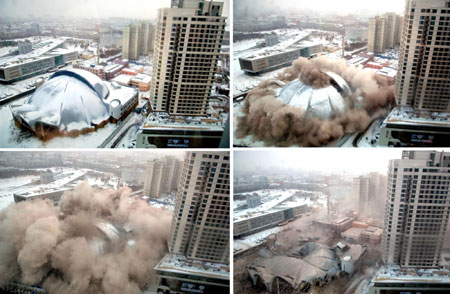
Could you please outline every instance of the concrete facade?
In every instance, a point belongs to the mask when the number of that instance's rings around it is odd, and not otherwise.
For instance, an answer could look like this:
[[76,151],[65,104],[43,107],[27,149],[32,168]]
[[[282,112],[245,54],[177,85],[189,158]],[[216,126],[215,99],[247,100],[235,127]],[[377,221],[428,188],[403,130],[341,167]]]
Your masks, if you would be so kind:
[[426,151],[403,151],[402,159],[390,160],[388,171],[388,188],[385,209],[384,229],[382,241],[382,256],[385,263],[399,265],[403,267],[416,267],[429,268],[438,267],[445,234],[450,213],[449,195],[450,175],[450,153],[446,152]]
[[217,2],[193,1],[195,2],[183,1],[177,4],[179,8],[163,8],[158,10],[157,25],[155,36],[155,44],[154,48],[152,82],[150,88],[150,97],[152,109],[156,111],[162,111],[180,115],[206,115],[209,97],[216,72],[226,25],[226,17],[222,17],[223,2]]
[[450,36],[447,32],[450,28],[450,3],[445,0],[407,0],[402,33],[402,41],[399,53],[399,66],[395,92],[397,104],[401,106],[410,106],[418,110],[441,111],[450,112],[450,85],[448,78],[450,71],[450,61],[447,57],[450,53]]
[[185,157],[180,183],[180,187],[177,192],[177,198],[168,243],[170,253],[181,254],[191,259],[199,259],[205,261],[229,263],[229,241],[230,224],[230,161],[228,152],[206,152],[188,152]]
[[369,52],[378,53],[383,53],[385,50],[385,38],[386,24],[386,20],[381,17],[377,16],[369,19],[368,42],[368,50]]

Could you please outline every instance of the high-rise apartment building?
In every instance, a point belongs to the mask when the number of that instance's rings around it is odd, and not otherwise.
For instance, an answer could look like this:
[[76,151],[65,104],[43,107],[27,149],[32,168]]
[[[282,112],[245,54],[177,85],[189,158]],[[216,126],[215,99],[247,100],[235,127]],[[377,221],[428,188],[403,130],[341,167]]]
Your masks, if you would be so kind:
[[146,22],[142,22],[137,24],[127,26],[123,28],[123,32],[122,57],[126,59],[137,60],[140,55],[148,55],[153,49],[153,27],[150,23]]
[[401,17],[394,13],[386,13],[381,16],[377,16],[369,19],[368,40],[368,51],[376,53],[384,53],[386,49],[395,47],[400,44],[401,28]]
[[368,216],[374,213],[373,207],[379,205],[384,199],[385,192],[383,191],[381,187],[385,188],[386,182],[386,178],[384,175],[374,172],[367,175],[357,177],[353,179],[353,193],[354,199],[358,201],[358,210],[359,214],[363,215]]
[[166,193],[171,191],[173,188],[172,183],[175,172],[176,164],[177,159],[173,156],[169,156],[165,158],[165,164],[163,172],[163,176],[161,186],[162,184],[162,193]]
[[385,208],[384,231],[382,242],[382,256],[385,263],[399,265],[403,267],[416,267],[427,268],[438,267],[441,256],[441,252],[449,218],[450,198],[449,192],[450,182],[450,152],[422,151],[403,151],[402,159],[390,160],[388,171],[388,187]]
[[150,88],[150,95],[153,111],[163,111],[179,115],[206,115],[210,93],[217,67],[226,25],[226,17],[222,17],[223,2],[219,2],[199,0],[172,1],[172,7],[159,9],[158,13],[153,60],[153,67],[152,82]]
[[407,0],[402,32],[402,40],[399,55],[399,65],[395,93],[397,104],[403,106],[410,106],[417,110],[442,111],[446,112],[450,111],[450,85],[449,81],[450,69],[450,0]]
[[354,197],[358,200],[358,213],[361,214],[365,214],[369,205],[370,197],[369,199],[370,182],[370,178],[363,176],[359,176],[361,177],[354,178],[353,181],[353,193]]
[[381,16],[386,20],[385,23],[385,48],[393,48],[398,45],[400,44],[401,34],[402,18],[401,16],[394,13],[386,13]]
[[144,195],[148,196],[152,198],[159,198],[163,193],[167,193],[172,191],[176,191],[178,187],[181,170],[181,163],[182,161],[172,156],[168,156],[163,158],[147,162],[147,166],[144,181]]
[[383,53],[385,50],[386,21],[386,19],[377,15],[376,17],[369,19],[368,42],[368,51],[376,53]]
[[165,165],[165,162],[162,160],[154,160],[147,163],[146,173],[144,181],[144,195],[148,196],[152,198],[157,198],[161,196],[162,190],[162,183]]
[[139,55],[147,55],[151,52],[153,51],[154,39],[154,28],[152,24],[148,22],[142,22],[138,24],[140,25],[139,32],[140,39],[139,42]]
[[184,255],[190,259],[199,259],[205,261],[229,263],[230,203],[230,161],[228,152],[206,152],[187,152],[185,159],[176,201],[169,239],[169,249],[171,253]]

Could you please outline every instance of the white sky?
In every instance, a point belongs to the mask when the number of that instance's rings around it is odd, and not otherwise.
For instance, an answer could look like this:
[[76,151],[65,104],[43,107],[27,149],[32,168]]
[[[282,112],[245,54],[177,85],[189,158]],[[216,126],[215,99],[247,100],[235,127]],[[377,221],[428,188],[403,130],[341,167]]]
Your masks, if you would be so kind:
[[403,13],[405,4],[405,0],[378,0],[374,1],[362,0],[286,0],[282,1],[278,0],[235,0],[234,4],[242,7],[246,5],[248,6],[248,11],[251,12],[253,4],[257,2],[259,3],[258,7],[272,7],[273,10],[281,9],[293,12],[297,11],[298,12],[304,9],[313,9],[319,11],[328,12],[345,13],[343,14],[354,13],[360,11],[373,11],[374,13],[385,12],[392,12]]
[[265,150],[256,150],[234,151],[235,173],[242,169],[251,170],[255,168],[266,169],[272,167],[291,169],[296,169],[311,170],[325,172],[345,172],[349,174],[360,174],[374,171],[375,172],[386,173],[389,159],[400,159],[402,150],[395,148],[295,148],[284,148],[278,149],[273,148]]
[[[38,17],[41,16],[52,15],[50,16],[61,15],[67,17],[94,18],[113,17],[135,18],[150,19],[155,19],[157,15],[157,8],[170,7],[171,0],[0,0],[0,17],[7,16],[24,16],[33,15]],[[229,17],[230,5],[230,0],[221,0],[224,4],[224,11],[223,15]]]

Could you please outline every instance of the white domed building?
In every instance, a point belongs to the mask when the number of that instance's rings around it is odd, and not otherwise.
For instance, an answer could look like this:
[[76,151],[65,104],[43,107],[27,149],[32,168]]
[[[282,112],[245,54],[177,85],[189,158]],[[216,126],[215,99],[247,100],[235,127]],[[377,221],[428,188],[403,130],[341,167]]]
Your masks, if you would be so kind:
[[47,135],[56,133],[63,134],[68,132],[99,128],[109,122],[115,122],[125,117],[138,105],[138,93],[137,89],[117,85],[110,82],[103,81],[95,75],[84,70],[73,69],[69,70],[61,70],[55,73],[45,82],[37,88],[26,104],[10,107],[16,124],[20,127],[31,130],[40,138],[45,139]]
[[326,87],[317,89],[303,83],[300,79],[296,79],[288,83],[278,90],[277,98],[289,105],[301,108],[305,111],[307,115],[324,120],[331,119],[336,116],[345,112],[349,106],[350,102],[348,99],[351,89],[347,82],[340,76],[332,72],[325,72],[330,78],[330,85]]

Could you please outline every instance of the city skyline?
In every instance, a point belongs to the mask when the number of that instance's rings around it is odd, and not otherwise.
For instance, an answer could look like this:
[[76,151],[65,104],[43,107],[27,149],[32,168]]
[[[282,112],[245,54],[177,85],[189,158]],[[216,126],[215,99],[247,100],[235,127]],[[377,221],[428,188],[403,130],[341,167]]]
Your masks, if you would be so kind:
[[[49,15],[54,16],[64,16],[70,18],[104,18],[111,17],[132,18],[156,20],[158,8],[170,7],[172,0],[133,0],[127,1],[127,5],[123,5],[123,0],[112,0],[107,2],[100,0],[82,0],[78,1],[62,0],[45,0],[37,2],[32,0],[6,0],[0,2],[0,17],[28,17],[33,16],[40,17],[44,17]],[[224,4],[224,15],[229,15],[230,9],[229,0],[221,0]]]
[[259,5],[256,7],[252,7],[253,2],[249,0],[243,1],[235,1],[235,9],[242,11],[247,5],[247,11],[251,14],[263,12],[267,9],[267,14],[274,10],[278,12],[285,12],[293,14],[300,12],[304,10],[320,12],[325,12],[331,14],[344,14],[342,15],[352,14],[360,12],[364,12],[368,14],[375,15],[385,12],[393,12],[403,14],[404,10],[404,0],[383,0],[377,1],[376,5],[368,6],[365,1],[353,0],[340,1],[328,0],[309,1],[305,0],[287,1],[283,1],[267,0],[259,1]]
[[[327,152],[312,148],[304,148],[300,153],[293,149],[286,149],[280,150],[270,149],[270,151],[257,150],[253,151],[239,151],[235,152],[235,170],[257,170],[261,171],[261,167],[269,168],[274,167],[296,170],[327,172],[329,173],[338,172],[343,172],[351,174],[361,174],[373,172],[387,173],[388,165],[388,161],[401,155],[401,151],[393,149],[384,149],[383,152],[375,152],[369,157],[364,149],[335,148],[327,149]],[[348,162],[358,162],[362,164],[348,166]],[[264,163],[260,161],[264,157]],[[322,164],[327,161],[327,165]]]

